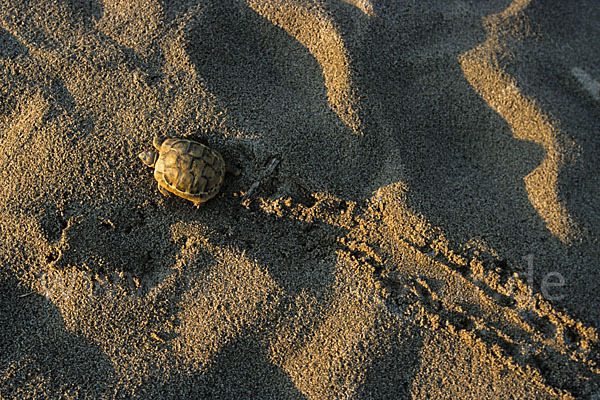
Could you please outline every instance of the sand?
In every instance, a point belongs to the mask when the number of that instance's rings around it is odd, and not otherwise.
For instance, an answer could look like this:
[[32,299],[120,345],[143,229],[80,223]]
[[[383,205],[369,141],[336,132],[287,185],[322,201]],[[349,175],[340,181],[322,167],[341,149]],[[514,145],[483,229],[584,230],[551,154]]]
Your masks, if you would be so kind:
[[[600,398],[600,240],[600,3],[596,1],[487,0],[483,1],[256,0],[194,1],[46,0],[26,3],[1,1],[0,11],[0,398],[146,399],[215,398],[373,399],[432,398]],[[227,177],[221,194],[197,209],[187,200],[160,195],[151,170],[137,159],[137,153],[151,148],[154,135],[190,138],[212,146],[243,173]],[[255,182],[260,183],[247,202],[242,200]]]

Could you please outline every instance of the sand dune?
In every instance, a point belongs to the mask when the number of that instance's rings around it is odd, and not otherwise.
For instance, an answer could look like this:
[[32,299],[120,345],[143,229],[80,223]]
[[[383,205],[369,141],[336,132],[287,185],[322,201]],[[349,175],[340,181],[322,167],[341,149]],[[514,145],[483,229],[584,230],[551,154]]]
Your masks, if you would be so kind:
[[[600,6],[596,1],[567,2],[532,0],[469,2],[283,0],[142,2],[61,0],[0,4],[0,273],[2,321],[0,398],[593,398],[600,394],[599,337],[600,192],[597,83],[600,79]],[[151,148],[154,135],[194,138],[214,147],[243,172],[239,177],[227,176],[222,193],[199,209],[181,198],[161,196],[150,170],[137,159],[138,152]],[[274,158],[281,161],[248,201],[241,200]]]

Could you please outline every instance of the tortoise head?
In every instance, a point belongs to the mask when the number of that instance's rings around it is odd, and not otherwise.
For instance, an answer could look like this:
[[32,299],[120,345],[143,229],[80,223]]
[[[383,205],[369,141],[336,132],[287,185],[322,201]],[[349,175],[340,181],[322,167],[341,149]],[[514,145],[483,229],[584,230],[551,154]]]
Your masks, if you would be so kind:
[[145,151],[141,153],[138,156],[145,164],[151,167],[154,167],[156,162],[158,158],[158,153],[155,151]]

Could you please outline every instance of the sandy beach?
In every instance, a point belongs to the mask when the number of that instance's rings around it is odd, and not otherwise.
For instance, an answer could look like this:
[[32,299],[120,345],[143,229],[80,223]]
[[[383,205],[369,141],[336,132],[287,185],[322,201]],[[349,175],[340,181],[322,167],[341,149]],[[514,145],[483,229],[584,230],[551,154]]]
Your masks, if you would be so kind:
[[[0,0],[0,399],[244,399],[599,399],[600,387],[600,3],[596,0],[442,0],[241,0],[201,1],[46,0],[23,2]],[[151,170],[138,159],[139,152],[151,150],[154,137],[191,139],[219,151],[240,176],[227,174],[220,194],[198,208],[183,198],[162,195]]]

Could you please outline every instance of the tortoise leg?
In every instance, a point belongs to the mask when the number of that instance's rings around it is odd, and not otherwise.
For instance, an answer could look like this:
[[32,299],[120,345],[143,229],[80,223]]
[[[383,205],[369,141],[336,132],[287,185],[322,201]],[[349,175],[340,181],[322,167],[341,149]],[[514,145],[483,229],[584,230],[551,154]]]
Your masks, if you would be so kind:
[[167,196],[167,197],[170,196],[170,192],[168,192],[165,188],[160,185],[159,184],[158,188],[162,195]]
[[241,172],[236,166],[230,163],[226,162],[225,166],[226,168],[226,172],[234,176],[239,176]]
[[160,151],[161,146],[164,141],[164,139],[160,138],[157,134],[153,139],[153,144],[156,149]]

